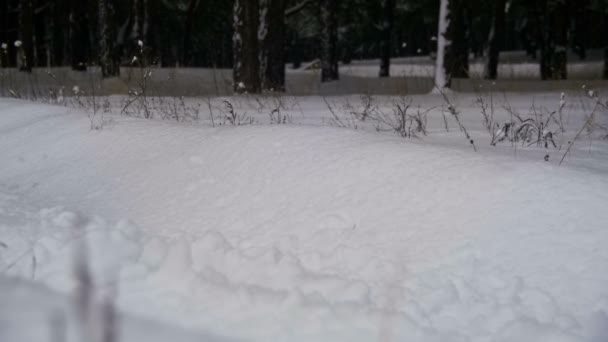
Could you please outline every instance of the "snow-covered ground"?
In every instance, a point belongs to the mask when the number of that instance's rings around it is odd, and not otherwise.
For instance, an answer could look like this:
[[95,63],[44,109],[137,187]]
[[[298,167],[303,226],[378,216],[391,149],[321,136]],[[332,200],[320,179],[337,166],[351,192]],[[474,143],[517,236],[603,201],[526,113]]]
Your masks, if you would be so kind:
[[[79,249],[86,248],[96,288],[101,294],[113,288],[120,311],[193,331],[249,341],[603,341],[608,339],[608,146],[601,128],[608,115],[598,108],[596,130],[583,132],[560,167],[558,161],[594,106],[583,94],[566,94],[562,122],[565,132],[555,133],[556,149],[503,142],[491,147],[474,94],[449,95],[479,152],[475,152],[449,113],[442,115],[443,98],[433,95],[413,97],[411,111],[426,111],[428,135],[405,139],[387,132],[377,134],[378,123],[357,121],[347,113],[359,110],[359,97],[266,98],[240,97],[213,99],[210,109],[225,114],[228,100],[249,125],[238,126],[210,124],[204,100],[184,99],[186,108],[200,107],[199,122],[169,122],[98,113],[92,120],[103,128],[93,131],[85,110],[0,99],[0,290],[15,277],[28,278],[67,295],[77,286],[72,270]],[[511,115],[504,106],[522,113],[552,111],[559,107],[560,93],[495,95],[496,122],[501,123]],[[37,301],[23,305],[2,290],[0,301],[0,341],[28,331],[28,322]],[[269,113],[279,100],[288,125],[269,125]],[[379,97],[372,103],[389,114],[400,98]],[[121,98],[113,97],[109,107],[120,108]],[[19,283],[17,289],[39,286]],[[23,312],[18,327],[13,317]]]

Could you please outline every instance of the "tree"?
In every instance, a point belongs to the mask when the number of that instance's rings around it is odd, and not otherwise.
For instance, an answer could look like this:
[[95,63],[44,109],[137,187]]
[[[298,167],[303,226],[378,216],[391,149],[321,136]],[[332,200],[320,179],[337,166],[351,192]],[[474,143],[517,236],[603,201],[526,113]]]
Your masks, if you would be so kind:
[[449,69],[446,66],[447,56],[451,43],[447,35],[449,22],[449,4],[450,0],[440,0],[439,16],[438,23],[437,48],[437,52],[435,72],[435,87],[440,91],[451,86],[451,75],[447,73]]
[[50,35],[50,43],[51,65],[56,66],[60,66],[64,65],[69,54],[67,40],[69,33],[69,19],[66,15],[69,11],[66,0],[57,0],[50,3],[50,15],[51,17],[49,21],[50,27],[49,31]]
[[598,4],[593,5],[600,9],[602,15],[603,25],[603,40],[602,42],[604,50],[604,62],[603,73],[602,78],[608,80],[608,0],[597,0]]
[[186,18],[184,26],[184,31],[182,47],[182,65],[186,66],[190,65],[191,60],[189,59],[192,42],[192,30],[195,18],[196,11],[200,3],[200,0],[190,0],[189,3],[186,14]]
[[233,86],[236,93],[259,93],[261,89],[260,83],[259,66],[258,32],[259,24],[259,5],[258,0],[235,0],[233,11],[234,22],[233,47],[234,60],[233,61],[233,78],[234,82]]
[[31,72],[34,64],[34,17],[33,0],[20,0],[20,5],[19,10],[20,15],[19,20],[19,42],[17,43],[19,52],[19,56],[18,60],[19,66],[19,70],[27,72]]
[[469,78],[469,64],[468,60],[469,48],[469,37],[468,22],[469,10],[467,6],[467,0],[449,0],[448,9],[448,22],[447,33],[448,39],[452,42],[447,49],[445,62],[450,78]]
[[538,33],[537,38],[540,44],[540,72],[542,80],[553,79],[567,79],[567,58],[569,19],[569,0],[537,0],[532,2],[533,12],[537,18],[538,28]]
[[487,60],[484,78],[495,80],[497,77],[497,72],[499,61],[499,54],[504,40],[505,22],[506,0],[494,0],[494,12],[488,40]]
[[396,1],[394,0],[382,0],[382,6],[383,18],[380,27],[380,58],[381,62],[380,66],[379,77],[389,77],[390,73],[390,62],[392,46],[392,34],[394,22],[394,17]]
[[338,58],[337,43],[338,37],[337,30],[338,26],[337,17],[337,12],[339,4],[339,0],[320,0],[321,38],[321,82],[327,82],[339,79]]
[[99,9],[98,10],[99,21],[98,22],[100,30],[99,36],[100,54],[100,59],[99,61],[102,73],[102,78],[118,76],[120,71],[116,48],[115,44],[117,37],[114,21],[115,11],[114,0],[98,0]]
[[87,67],[88,58],[87,54],[89,45],[89,32],[87,11],[88,5],[86,0],[71,0],[70,17],[69,19],[70,23],[70,35],[71,61],[72,69],[78,71],[86,71]]
[[284,52],[286,27],[285,22],[286,0],[260,0],[259,18],[260,18],[258,35],[259,39],[260,57],[260,76],[262,89],[281,92],[285,90],[285,50]]

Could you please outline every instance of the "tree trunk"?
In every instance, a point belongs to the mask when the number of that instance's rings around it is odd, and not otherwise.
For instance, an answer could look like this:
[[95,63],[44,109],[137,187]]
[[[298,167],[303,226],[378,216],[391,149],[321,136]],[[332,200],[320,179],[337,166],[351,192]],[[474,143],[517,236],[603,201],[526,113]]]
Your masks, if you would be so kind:
[[494,13],[492,20],[492,24],[488,40],[487,64],[486,65],[484,78],[494,80],[497,78],[497,72],[499,61],[499,55],[501,48],[504,43],[505,25],[505,12],[506,0],[496,0],[495,4]]
[[446,57],[446,67],[451,78],[469,78],[469,65],[468,60],[469,48],[469,44],[467,22],[468,10],[466,6],[466,0],[449,0],[449,9],[447,34],[448,38],[452,42],[447,50]]
[[195,18],[196,10],[201,0],[190,0],[186,15],[186,18],[184,26],[184,33],[182,45],[182,58],[181,63],[184,67],[190,65],[191,61],[190,53],[192,41],[192,30]]
[[552,78],[557,79],[567,79],[567,61],[568,39],[568,32],[570,24],[570,8],[568,0],[554,2],[555,8],[552,12],[552,28],[551,32],[555,35],[552,41],[555,41],[554,56],[552,62]]
[[604,62],[603,79],[607,79],[608,81],[608,12],[607,12],[604,15]]
[[447,72],[451,69],[446,68],[446,63],[447,59],[446,56],[450,48],[451,42],[448,35],[447,36],[449,21],[449,11],[450,7],[449,4],[450,0],[441,0],[440,4],[438,24],[437,45],[437,52],[435,72],[435,86],[440,92],[451,86],[451,75]]
[[608,43],[605,44],[604,53],[604,62],[603,79],[604,79],[608,80]]
[[281,92],[285,91],[285,52],[284,48],[285,44],[285,33],[286,29],[285,20],[285,16],[286,0],[260,0],[260,25],[258,33],[260,44],[260,74],[262,89]]
[[119,65],[115,43],[117,36],[116,26],[114,21],[115,15],[115,5],[114,0],[98,0],[98,12],[99,20],[98,24],[100,29],[99,45],[100,51],[100,65],[102,73],[102,77],[106,78],[111,77],[115,77],[119,75]]
[[394,0],[383,0],[382,5],[383,18],[380,24],[381,29],[380,32],[380,66],[379,77],[390,77],[390,64],[392,41],[392,34],[394,23],[394,17],[396,1]]
[[569,4],[568,0],[560,1],[553,1],[543,0],[539,2],[541,7],[536,13],[545,13],[544,15],[538,14],[540,29],[539,38],[541,50],[540,72],[542,80],[555,79],[567,79],[567,56],[569,19]]
[[133,16],[132,22],[131,33],[131,37],[133,41],[141,40],[145,40],[145,21],[146,7],[145,0],[133,0],[132,16]]
[[235,0],[234,7],[234,23],[233,50],[234,56],[233,67],[234,91],[237,93],[259,93],[261,89],[259,73],[258,37],[259,17],[259,7],[258,0]]
[[69,11],[65,0],[59,0],[51,2],[51,27],[50,31],[51,37],[51,66],[61,66],[65,65],[68,54],[66,40],[69,34],[69,22],[65,13]]
[[19,34],[19,39],[22,45],[18,47],[19,55],[19,71],[31,72],[34,61],[34,17],[33,0],[20,0]]
[[338,4],[339,0],[320,0],[321,36],[321,82],[327,82],[337,80],[339,79],[337,44],[337,30],[338,26],[337,17]]
[[8,1],[0,1],[0,44],[7,44],[0,47],[0,61],[2,61],[1,67],[6,67],[5,62],[4,64],[5,53],[9,53],[4,50],[8,50],[8,46],[7,42],[9,41],[7,36],[8,18]]
[[87,14],[87,0],[71,0],[70,26],[71,46],[71,61],[72,69],[78,71],[86,71],[87,67],[87,52],[89,45],[88,23]]

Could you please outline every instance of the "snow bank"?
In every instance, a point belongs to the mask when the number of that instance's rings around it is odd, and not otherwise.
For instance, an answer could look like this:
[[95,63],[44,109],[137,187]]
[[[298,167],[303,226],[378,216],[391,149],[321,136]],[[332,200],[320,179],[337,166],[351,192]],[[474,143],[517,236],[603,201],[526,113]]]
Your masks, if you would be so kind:
[[114,124],[100,131],[89,131],[88,119],[79,113],[66,113],[66,109],[4,100],[0,101],[0,241],[0,270],[9,275],[33,278],[63,292],[75,287],[70,272],[77,246],[87,245],[96,285],[102,289],[116,280],[119,295],[118,304],[123,310],[183,326],[256,341],[367,341],[371,340],[458,341],[599,341],[608,338],[608,249],[608,211],[608,176],[591,168],[572,169],[499,155],[475,154],[467,148],[450,148],[359,132],[322,127],[286,126],[225,127],[216,129],[114,117]]

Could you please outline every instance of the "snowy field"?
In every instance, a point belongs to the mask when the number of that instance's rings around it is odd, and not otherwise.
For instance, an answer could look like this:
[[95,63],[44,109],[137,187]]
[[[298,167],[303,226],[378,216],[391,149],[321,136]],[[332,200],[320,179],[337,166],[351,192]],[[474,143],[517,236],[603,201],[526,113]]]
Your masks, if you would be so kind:
[[[583,90],[566,93],[448,94],[455,116],[441,95],[399,97],[290,97],[162,98],[138,99],[121,114],[128,97],[62,99],[68,106],[0,99],[0,341],[53,341],[54,316],[71,323],[75,316],[71,295],[79,286],[74,275],[74,264],[89,264],[96,299],[112,297],[121,313],[118,333],[128,342],[171,335],[174,340],[307,341],[604,341],[608,340],[608,144],[606,98]],[[543,126],[523,140],[509,141],[504,123],[517,122],[520,129]],[[65,325],[67,340],[77,341],[74,323]],[[486,126],[481,102],[492,116]],[[401,126],[398,109],[408,106]],[[154,120],[141,119],[148,109]]]

